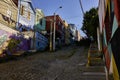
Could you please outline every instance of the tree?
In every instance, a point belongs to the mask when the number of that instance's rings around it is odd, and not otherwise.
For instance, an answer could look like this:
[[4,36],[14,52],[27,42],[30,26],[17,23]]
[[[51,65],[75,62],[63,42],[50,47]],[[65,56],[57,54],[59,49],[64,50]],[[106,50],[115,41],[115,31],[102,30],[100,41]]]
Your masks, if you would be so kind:
[[93,8],[91,9],[84,14],[83,23],[83,25],[81,29],[87,36],[89,38],[91,38],[92,37],[96,42],[97,38],[97,28],[99,25],[98,15],[98,11],[97,8]]

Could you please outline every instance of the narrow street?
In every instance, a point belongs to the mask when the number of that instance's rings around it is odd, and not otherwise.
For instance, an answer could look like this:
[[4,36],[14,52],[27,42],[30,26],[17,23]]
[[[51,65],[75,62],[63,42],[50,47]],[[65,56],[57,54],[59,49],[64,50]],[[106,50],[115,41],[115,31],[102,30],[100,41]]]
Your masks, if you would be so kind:
[[[87,78],[85,74],[85,70],[87,70],[86,66],[87,62],[87,56],[88,48],[84,47],[72,46],[68,46],[70,47],[65,47],[55,52],[40,52],[35,54],[29,55],[22,57],[20,57],[14,60],[9,61],[4,63],[0,63],[0,80],[95,80],[99,77],[93,76],[97,78],[96,79],[92,78],[91,79]],[[105,80],[105,77],[101,77],[97,80]],[[91,67],[90,69],[92,69]]]

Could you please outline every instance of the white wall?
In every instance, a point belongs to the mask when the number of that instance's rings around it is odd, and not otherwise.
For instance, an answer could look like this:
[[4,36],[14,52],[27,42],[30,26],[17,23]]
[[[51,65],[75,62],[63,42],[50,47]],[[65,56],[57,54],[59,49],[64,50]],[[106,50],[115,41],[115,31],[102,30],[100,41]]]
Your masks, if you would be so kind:
[[104,0],[99,0],[99,6],[98,10],[99,20],[100,31],[102,34],[103,23],[104,25],[103,21],[104,23],[105,15],[105,7],[106,9]]
[[[20,15],[19,18],[19,23],[22,23],[20,24],[25,25],[29,27],[33,28],[35,21],[35,14],[30,5],[28,2],[21,2],[21,5],[25,6],[25,11],[25,15]],[[27,13],[26,12],[29,11],[30,11],[30,21],[27,17]]]

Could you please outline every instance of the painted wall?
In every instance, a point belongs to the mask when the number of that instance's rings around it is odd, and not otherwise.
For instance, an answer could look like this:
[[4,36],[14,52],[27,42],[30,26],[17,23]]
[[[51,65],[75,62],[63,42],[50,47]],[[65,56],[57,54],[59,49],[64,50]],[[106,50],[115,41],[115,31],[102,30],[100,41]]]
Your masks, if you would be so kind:
[[18,30],[21,25],[20,25],[21,23],[23,27],[24,26],[31,28],[32,30],[35,23],[35,12],[32,5],[31,0],[30,1],[26,0],[25,1],[21,0],[19,2],[19,6],[20,8],[19,9],[18,22],[19,23],[18,28]]
[[5,31],[0,29],[0,54],[1,56],[4,50],[5,50],[8,45],[7,39],[8,41],[9,39],[8,40],[9,36],[8,35],[9,33]]
[[[119,55],[120,49],[120,37],[119,39],[120,35],[120,30],[119,25],[120,27],[119,20],[119,16],[120,14],[119,9],[119,5],[118,7],[119,3],[118,4],[119,0],[99,0],[99,21],[102,34],[103,38],[102,36],[103,42],[102,40],[103,44],[103,52],[105,57],[106,65],[108,72],[108,73],[113,75],[114,79],[115,80],[119,80],[120,78],[120,63],[119,65],[120,59],[120,53]],[[104,6],[101,5],[106,5]],[[103,3],[104,2],[106,3]]]
[[[17,54],[19,52],[25,52],[29,50],[30,50],[30,42],[31,42],[29,38],[29,40],[25,38],[23,37],[25,36],[13,34],[10,35],[8,32],[9,36],[8,37],[4,31],[3,30],[4,33],[5,34],[1,36],[1,40],[0,38],[2,45],[1,43],[2,48],[1,46],[2,50],[1,52],[3,52],[0,54],[12,55]],[[4,41],[3,42],[3,40],[4,40]]]
[[19,32],[11,28],[0,23],[0,55],[2,56],[3,55],[3,51],[6,50],[6,49],[8,45],[10,40],[10,36],[14,34],[17,34]]
[[35,30],[38,31],[45,31],[46,24],[46,20],[45,20],[43,11],[40,9],[36,9],[36,15],[35,26]]
[[[0,23],[1,23],[11,28],[16,29],[16,25],[17,19],[18,9],[16,5],[13,1],[14,0],[0,0]],[[16,1],[17,1],[18,0],[16,0]]]
[[113,0],[114,4],[114,9],[115,7],[114,11],[119,25],[120,25],[120,7],[119,9],[120,5],[120,0]]
[[[56,40],[56,45],[60,46],[59,45],[58,43],[59,43],[63,45],[65,44],[65,28],[63,20],[61,19],[59,15],[56,15],[56,25],[55,23],[56,31],[56,38],[55,36]],[[50,31],[50,30],[52,26],[52,32],[54,28],[54,23],[53,22],[54,18],[53,14],[52,16],[48,16],[44,17],[46,18],[46,30],[48,33],[49,35]]]
[[41,34],[42,33],[36,32],[35,35],[35,41],[36,49],[41,51],[46,49],[48,45],[48,39]]
[[14,54],[21,51],[27,52],[26,51],[30,50],[30,39],[27,39],[23,37],[25,36],[18,34],[20,35],[12,35],[11,34],[10,39],[8,47],[8,50],[12,53],[10,54]]
[[19,52],[24,52],[30,50],[31,41],[30,37],[29,39],[22,35],[17,31],[13,29],[2,24],[0,24],[1,28],[0,26],[0,57],[2,57],[6,55],[11,55],[15,54]]

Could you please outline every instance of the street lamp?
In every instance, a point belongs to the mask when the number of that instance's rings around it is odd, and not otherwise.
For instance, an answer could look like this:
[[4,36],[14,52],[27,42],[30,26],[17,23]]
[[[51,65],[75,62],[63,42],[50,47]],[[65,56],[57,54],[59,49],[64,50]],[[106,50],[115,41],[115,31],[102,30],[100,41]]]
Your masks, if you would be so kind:
[[56,46],[55,42],[56,44],[55,40],[56,30],[56,12],[61,8],[63,7],[61,6],[57,8],[54,13],[54,21],[53,19],[54,23],[54,28],[53,41],[53,51],[55,51],[55,46]]

